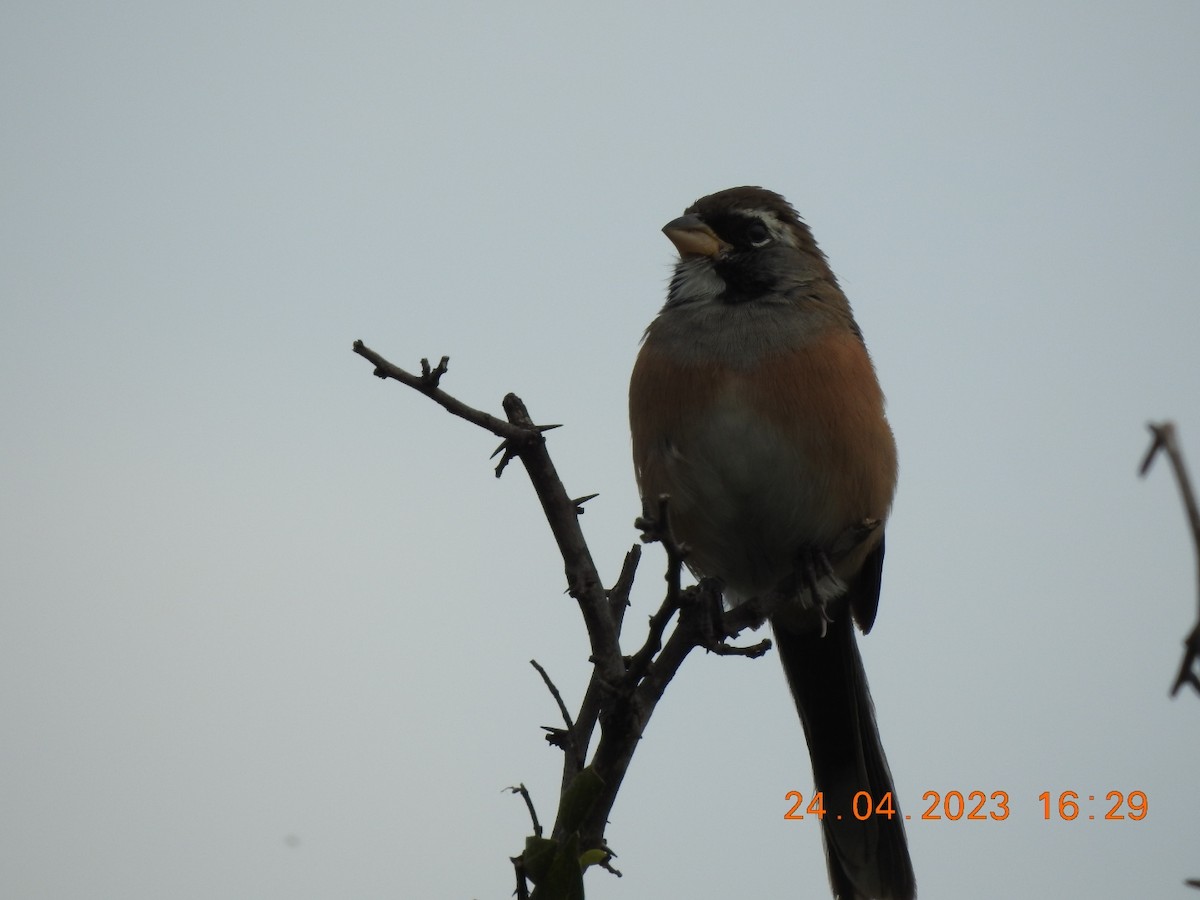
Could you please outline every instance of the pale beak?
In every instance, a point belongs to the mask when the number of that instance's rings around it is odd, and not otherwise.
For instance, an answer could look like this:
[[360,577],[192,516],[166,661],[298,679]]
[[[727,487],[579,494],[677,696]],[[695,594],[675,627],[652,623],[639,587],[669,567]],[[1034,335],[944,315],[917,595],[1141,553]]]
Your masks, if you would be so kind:
[[717,236],[713,230],[696,215],[685,215],[670,222],[662,228],[663,233],[670,239],[680,253],[681,257],[698,256],[712,257],[732,247]]

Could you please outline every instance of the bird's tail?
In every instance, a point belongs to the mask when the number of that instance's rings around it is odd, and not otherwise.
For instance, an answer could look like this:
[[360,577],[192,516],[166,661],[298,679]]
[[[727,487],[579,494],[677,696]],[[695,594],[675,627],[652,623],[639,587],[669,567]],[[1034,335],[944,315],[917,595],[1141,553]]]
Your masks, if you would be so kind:
[[[802,722],[811,757],[816,791],[822,792],[825,812],[822,828],[831,885],[839,900],[913,900],[917,891],[901,815],[877,727],[871,698],[849,611],[843,607],[824,635],[791,633],[777,623],[774,630],[779,652]],[[856,811],[866,819],[856,818],[854,798],[861,791]]]

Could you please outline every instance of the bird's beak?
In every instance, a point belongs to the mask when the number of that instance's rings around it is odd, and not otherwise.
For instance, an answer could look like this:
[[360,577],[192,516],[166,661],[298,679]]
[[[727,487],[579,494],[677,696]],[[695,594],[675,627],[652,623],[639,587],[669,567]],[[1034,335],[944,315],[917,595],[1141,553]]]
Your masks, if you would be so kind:
[[714,257],[731,246],[719,238],[711,228],[695,215],[685,215],[670,222],[661,230],[673,243],[682,257],[698,256]]

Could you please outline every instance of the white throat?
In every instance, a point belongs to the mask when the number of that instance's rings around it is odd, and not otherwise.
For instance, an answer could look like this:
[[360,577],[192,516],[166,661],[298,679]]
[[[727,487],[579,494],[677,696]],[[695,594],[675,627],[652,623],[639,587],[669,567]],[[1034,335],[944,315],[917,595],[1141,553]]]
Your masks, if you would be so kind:
[[677,265],[671,281],[668,296],[668,306],[674,306],[688,304],[715,304],[726,289],[726,283],[717,273],[711,259],[707,257],[692,257],[681,260]]

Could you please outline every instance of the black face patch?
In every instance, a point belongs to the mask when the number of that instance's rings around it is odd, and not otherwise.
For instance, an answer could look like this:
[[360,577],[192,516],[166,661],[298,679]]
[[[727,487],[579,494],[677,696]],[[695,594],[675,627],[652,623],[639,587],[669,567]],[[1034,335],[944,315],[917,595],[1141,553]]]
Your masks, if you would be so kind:
[[759,216],[740,212],[717,211],[704,216],[705,221],[721,239],[733,247],[714,261],[714,268],[727,287],[719,299],[726,304],[736,305],[753,301],[769,293],[777,287],[774,267],[761,264],[761,254],[768,252],[772,242],[770,230]]
[[776,268],[757,264],[753,257],[761,251],[752,248],[745,250],[738,248],[713,262],[715,270],[727,287],[719,299],[726,304],[735,305],[754,301],[779,289]]
[[770,232],[759,217],[740,213],[718,213],[704,216],[705,223],[721,238],[739,251],[753,250],[769,238]]
[[[792,232],[802,244],[808,232],[794,209],[782,196],[759,187],[747,186],[727,189],[699,199],[686,210],[685,214],[698,216],[728,247],[707,261],[725,288],[714,298],[725,305],[741,305],[755,302],[786,289],[800,260],[792,235],[785,237],[773,233],[768,221]],[[809,254],[818,261],[822,258],[814,244]]]

